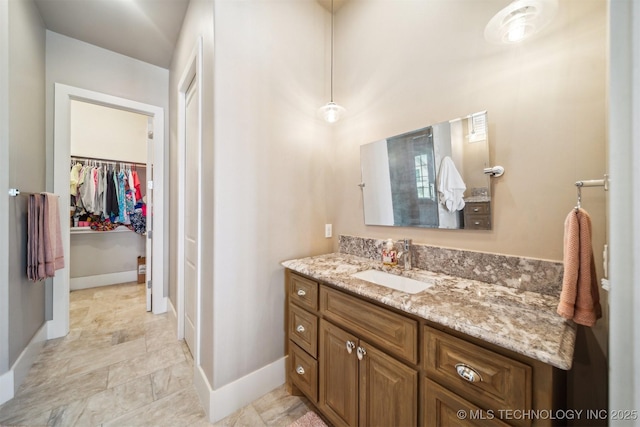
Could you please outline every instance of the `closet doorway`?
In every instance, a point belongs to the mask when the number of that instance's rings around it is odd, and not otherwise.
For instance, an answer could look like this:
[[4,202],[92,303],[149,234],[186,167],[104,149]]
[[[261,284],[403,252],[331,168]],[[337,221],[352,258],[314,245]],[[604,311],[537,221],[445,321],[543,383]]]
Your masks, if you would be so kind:
[[[163,214],[164,112],[162,108],[125,99],[60,84],[55,84],[54,161],[54,192],[60,196],[61,218],[69,218],[71,201],[69,162],[71,158],[80,162],[100,166],[116,175],[132,178],[139,177],[140,192],[136,195],[135,187],[127,192],[128,200],[135,204],[137,215],[135,221],[131,221],[128,205],[126,218],[111,215],[112,226],[121,223],[128,224],[111,231],[94,231],[87,222],[76,228],[71,221],[62,221],[63,246],[70,259],[83,248],[71,245],[70,230],[74,231],[74,238],[91,239],[85,243],[86,248],[104,246],[109,241],[119,242],[116,246],[130,248],[127,254],[116,254],[122,257],[130,257],[127,263],[135,262],[135,270],[93,276],[94,278],[117,281],[120,273],[125,282],[140,274],[147,288],[147,308],[157,314],[167,311],[167,299],[164,295],[164,271],[162,259],[164,242],[163,233]],[[137,148],[131,145],[104,147],[105,143],[94,145],[86,151],[75,142],[83,126],[77,126],[72,121],[84,119],[82,115],[93,110],[106,118],[110,115],[133,118],[138,134],[142,133],[140,144]],[[69,330],[69,291],[78,287],[76,279],[71,279],[71,270],[78,265],[67,265],[53,280],[53,319],[50,323],[48,337],[53,338],[66,335]],[[139,221],[143,206],[146,211],[144,231],[140,229]],[[109,225],[110,221],[94,222],[92,227]],[[135,260],[140,252],[146,259]],[[98,264],[106,260],[94,260]]]

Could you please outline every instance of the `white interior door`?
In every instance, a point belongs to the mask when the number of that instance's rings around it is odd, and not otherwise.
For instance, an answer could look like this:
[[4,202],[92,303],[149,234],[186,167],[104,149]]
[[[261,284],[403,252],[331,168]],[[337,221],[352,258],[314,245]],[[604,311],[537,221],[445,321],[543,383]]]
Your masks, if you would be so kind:
[[146,214],[146,268],[145,276],[146,298],[146,311],[152,311],[152,284],[153,276],[152,272],[153,246],[153,214],[153,179],[154,173],[153,169],[154,149],[153,118],[148,117],[147,156],[147,160],[146,177],[147,181],[146,198],[147,209]]
[[184,334],[185,340],[193,355],[196,349],[197,326],[197,290],[198,276],[199,226],[198,222],[199,190],[198,186],[199,166],[200,161],[198,152],[199,112],[199,103],[197,85],[197,80],[194,78],[186,92],[185,98],[185,142],[184,195],[185,199],[184,214]]

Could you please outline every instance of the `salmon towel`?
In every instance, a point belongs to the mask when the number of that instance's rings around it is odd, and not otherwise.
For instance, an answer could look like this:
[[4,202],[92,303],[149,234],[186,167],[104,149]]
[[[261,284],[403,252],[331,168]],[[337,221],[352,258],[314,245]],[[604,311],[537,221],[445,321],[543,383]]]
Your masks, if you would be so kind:
[[595,264],[591,241],[591,219],[587,212],[581,208],[577,212],[573,209],[566,218],[564,226],[564,253],[563,257],[564,269],[563,282],[560,300],[557,310],[558,314],[579,324],[591,327],[595,325],[596,321],[602,316],[595,268]]
[[28,278],[33,281],[39,281],[55,275],[55,271],[65,266],[62,242],[58,196],[48,193],[30,195],[28,206],[28,218],[27,271]]

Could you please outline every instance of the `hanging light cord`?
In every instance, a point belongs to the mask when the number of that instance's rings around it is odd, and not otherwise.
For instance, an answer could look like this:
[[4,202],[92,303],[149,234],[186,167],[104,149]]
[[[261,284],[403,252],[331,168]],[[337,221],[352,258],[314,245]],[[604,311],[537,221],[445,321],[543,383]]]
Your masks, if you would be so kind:
[[334,57],[334,0],[331,0],[331,63],[330,78],[331,100],[329,101],[333,102],[333,79]]

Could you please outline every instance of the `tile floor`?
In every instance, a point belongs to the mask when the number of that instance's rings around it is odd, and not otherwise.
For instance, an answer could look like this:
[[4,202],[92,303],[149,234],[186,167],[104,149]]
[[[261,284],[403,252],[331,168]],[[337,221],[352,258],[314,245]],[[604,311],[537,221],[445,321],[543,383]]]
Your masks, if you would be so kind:
[[[143,285],[132,283],[76,291],[72,292],[70,298],[70,332],[68,336],[47,342],[15,398],[0,407],[0,426],[172,426],[209,426],[193,386],[193,360],[187,346],[175,336],[176,325],[167,314],[155,315],[145,312],[145,295]],[[282,386],[214,425],[219,426],[287,426],[307,412],[310,406],[305,399],[288,395]]]

